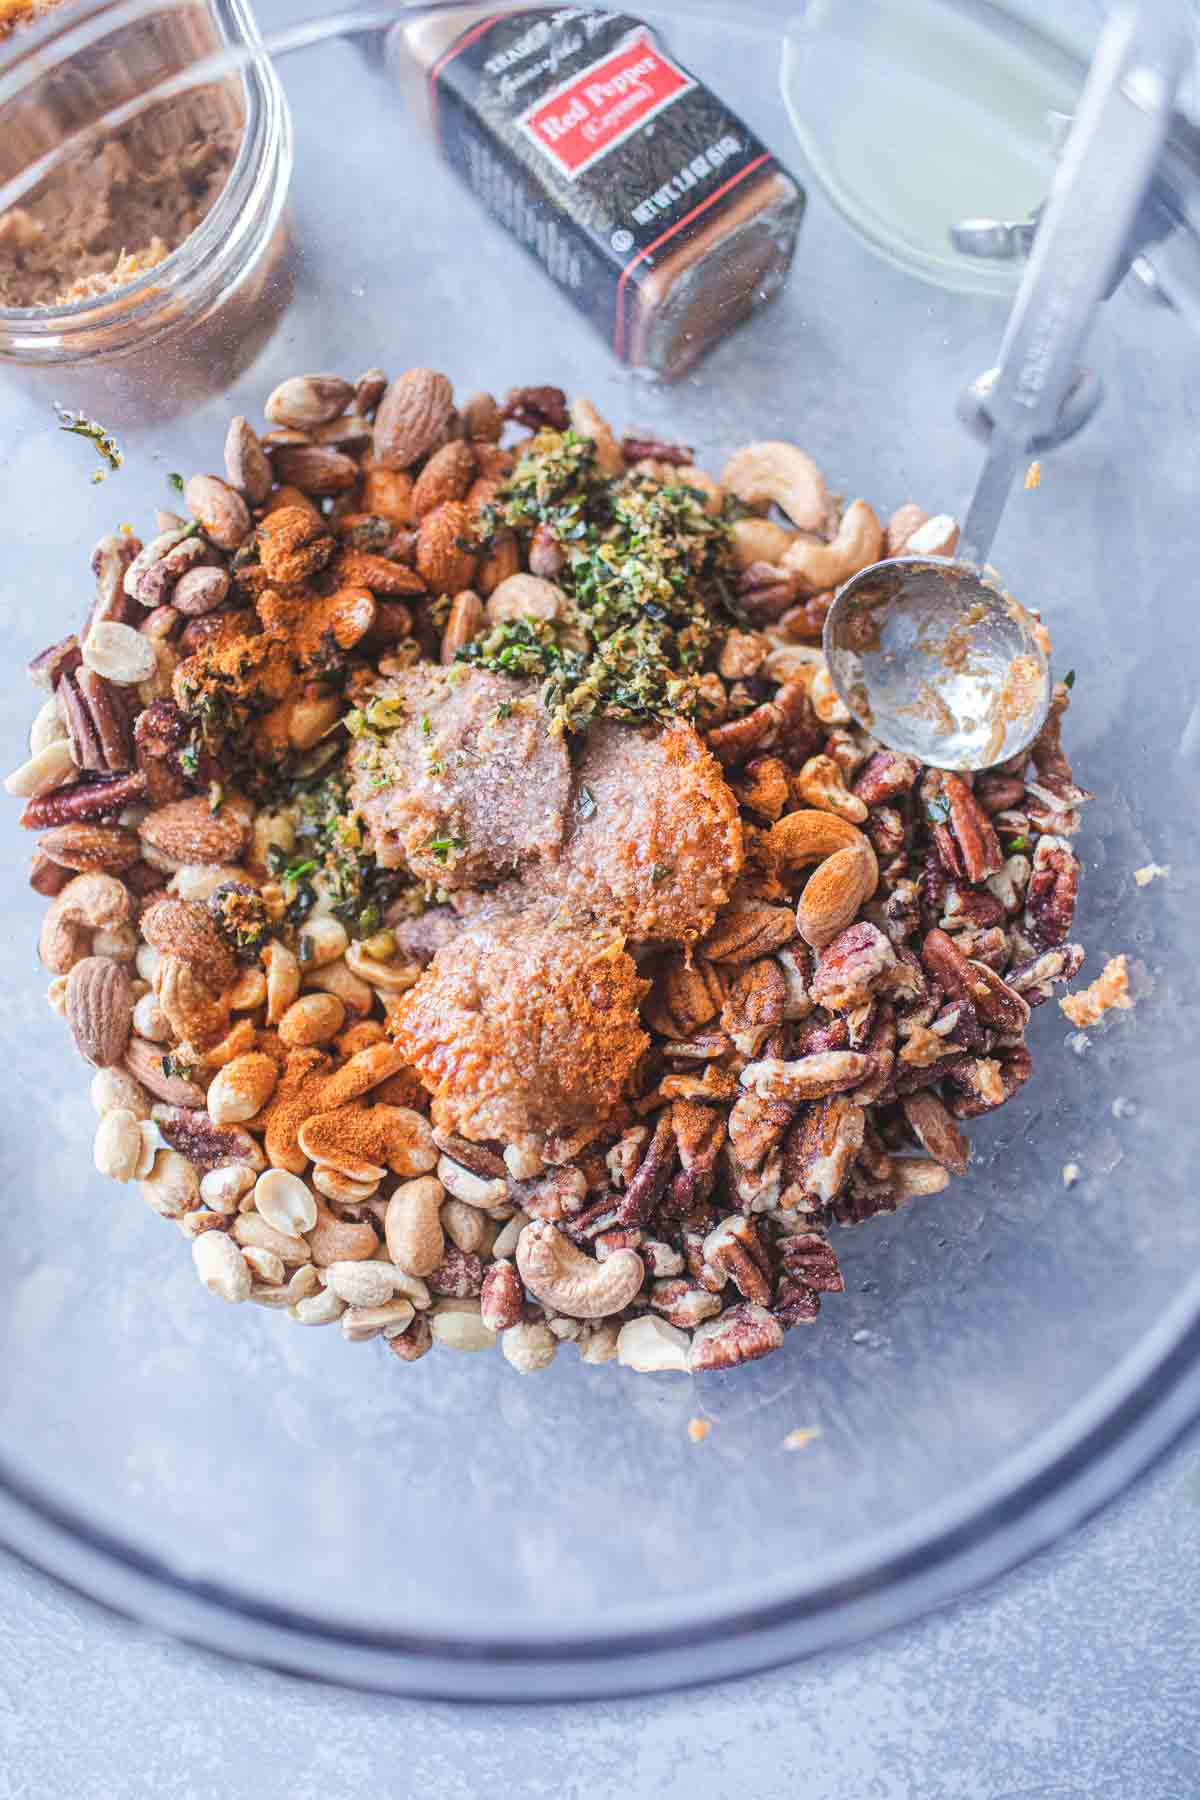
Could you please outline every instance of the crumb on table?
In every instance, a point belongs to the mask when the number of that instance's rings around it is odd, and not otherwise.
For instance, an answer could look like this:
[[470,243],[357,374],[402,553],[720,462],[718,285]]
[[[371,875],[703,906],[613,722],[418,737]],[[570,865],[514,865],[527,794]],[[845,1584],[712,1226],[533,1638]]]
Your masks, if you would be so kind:
[[1076,1185],[1081,1178],[1082,1172],[1079,1164],[1073,1161],[1069,1161],[1062,1167],[1062,1180],[1064,1188],[1069,1189]]
[[790,1451],[799,1450],[807,1447],[810,1443],[821,1435],[820,1427],[810,1427],[808,1428],[797,1428],[789,1432],[783,1440],[783,1447]]
[[1170,865],[1162,865],[1152,861],[1134,871],[1134,880],[1138,887],[1145,887],[1157,878],[1168,878],[1171,872]]
[[711,1430],[711,1423],[703,1418],[695,1417],[689,1421],[687,1429],[689,1437],[693,1443],[702,1443],[707,1437]]
[[1128,1010],[1135,1004],[1130,996],[1125,953],[1109,959],[1098,978],[1086,988],[1076,993],[1067,995],[1059,1000],[1060,1007],[1072,1024],[1080,1028],[1094,1024],[1110,1009]]

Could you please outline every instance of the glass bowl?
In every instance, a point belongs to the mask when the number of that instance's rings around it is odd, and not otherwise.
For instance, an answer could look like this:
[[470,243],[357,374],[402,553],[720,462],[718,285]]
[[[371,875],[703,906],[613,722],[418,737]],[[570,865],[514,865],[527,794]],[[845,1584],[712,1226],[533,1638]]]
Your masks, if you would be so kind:
[[[1010,1104],[974,1126],[971,1171],[946,1192],[837,1236],[847,1286],[771,1360],[697,1380],[584,1366],[569,1349],[538,1380],[519,1380],[500,1358],[434,1354],[413,1366],[249,1306],[230,1311],[201,1290],[177,1232],[91,1170],[88,1080],[47,1000],[34,946],[43,902],[22,884],[27,843],[6,806],[0,824],[10,866],[3,948],[5,1080],[0,1095],[0,1538],[24,1557],[117,1608],[202,1644],[306,1674],[415,1693],[520,1700],[641,1690],[746,1671],[883,1629],[1008,1568],[1114,1494],[1195,1415],[1200,1394],[1200,1216],[1194,1178],[1198,995],[1194,950],[1200,653],[1194,610],[1194,344],[1178,317],[1121,289],[1102,311],[1088,352],[1106,396],[1087,429],[1043,458],[1040,486],[1015,494],[994,554],[1011,590],[1046,613],[1059,669],[1077,671],[1067,736],[1079,780],[1096,794],[1077,845],[1086,867],[1077,927],[1093,976],[1111,952],[1128,952],[1139,1003],[1078,1038],[1052,1003],[1033,1015],[1034,1078]],[[44,400],[6,388],[4,741],[17,764],[36,700],[21,674],[27,657],[73,628],[90,591],[89,547],[122,520],[141,530],[174,499],[168,473],[219,468],[226,421],[296,371],[425,365],[449,371],[460,390],[558,382],[616,421],[692,443],[708,468],[755,438],[798,441],[844,495],[960,509],[980,451],[954,413],[959,390],[996,360],[1004,299],[940,290],[882,262],[812,190],[791,277],[777,297],[671,386],[633,374],[480,210],[428,143],[376,36],[314,42],[277,65],[295,123],[294,210],[300,269],[288,312],[252,366],[231,380],[236,343],[170,422],[138,423],[155,398],[137,374],[121,397],[123,468],[94,484],[92,447],[63,432]],[[677,56],[726,97],[808,185],[779,88],[783,11],[681,7],[645,13]],[[1154,861],[1171,872],[1140,888],[1133,872]],[[286,22],[274,1],[259,10],[264,31]],[[686,1429],[696,1415],[712,1422],[701,1444]],[[70,367],[55,398],[73,404]]]

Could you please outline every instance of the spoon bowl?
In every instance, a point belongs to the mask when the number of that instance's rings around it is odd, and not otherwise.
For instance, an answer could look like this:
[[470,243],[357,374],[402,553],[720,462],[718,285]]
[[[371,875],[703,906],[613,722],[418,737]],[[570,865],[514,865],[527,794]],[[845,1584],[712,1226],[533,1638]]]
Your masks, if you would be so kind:
[[884,745],[933,766],[953,770],[979,770],[1007,760],[1029,746],[1047,714],[1052,689],[1047,636],[1039,620],[1004,590],[994,573],[950,558],[903,556],[872,564],[845,583],[824,621],[823,646],[833,685],[855,719]]

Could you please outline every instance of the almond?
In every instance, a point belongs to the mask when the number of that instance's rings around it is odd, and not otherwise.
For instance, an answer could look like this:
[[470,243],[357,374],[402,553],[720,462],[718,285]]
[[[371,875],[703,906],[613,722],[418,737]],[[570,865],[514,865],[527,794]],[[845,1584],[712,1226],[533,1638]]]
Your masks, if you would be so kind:
[[831,812],[814,809],[803,809],[786,814],[773,825],[767,842],[773,859],[782,870],[797,869],[823,860],[838,851],[851,847],[860,847],[867,852],[871,863],[871,884],[867,898],[873,892],[877,881],[877,865],[869,841],[854,823]]
[[367,469],[364,483],[363,509],[366,514],[381,518],[400,527],[412,526],[415,518],[411,502],[413,487],[412,477],[398,470],[376,467]]
[[341,552],[334,565],[334,574],[340,585],[367,589],[374,594],[393,595],[414,595],[425,593],[425,583],[416,571],[386,557],[349,548]]
[[432,455],[417,479],[412,492],[412,508],[417,517],[422,518],[436,506],[448,501],[462,500],[467,495],[475,475],[476,457],[471,444],[452,440]]
[[812,947],[821,948],[852,922],[872,887],[873,859],[866,844],[841,848],[826,859],[809,879],[798,902],[796,920],[801,935]]
[[437,506],[421,520],[418,534],[416,556],[417,568],[431,592],[455,594],[472,586],[477,564],[476,554],[462,546],[473,541],[471,520],[467,507],[460,501],[449,501]]
[[140,859],[141,845],[136,833],[119,827],[81,822],[59,827],[44,834],[39,840],[39,849],[57,865],[80,872],[106,871],[110,872],[124,870]]
[[144,939],[164,956],[179,957],[193,965],[199,977],[214,994],[219,994],[232,985],[237,975],[237,966],[232,952],[220,935],[210,913],[202,904],[168,897],[154,902],[142,915],[141,929]]
[[65,1002],[66,1017],[80,1053],[97,1068],[109,1068],[119,1063],[129,1042],[133,1007],[133,995],[128,975],[123,967],[109,958],[90,956],[75,964],[67,978]]
[[389,385],[378,408],[374,433],[374,454],[376,462],[383,468],[401,470],[408,468],[442,444],[447,437],[453,412],[453,389],[446,375],[424,368],[415,368],[407,371]]
[[237,864],[248,843],[249,823],[245,807],[236,802],[224,802],[214,812],[205,796],[197,795],[158,808],[144,819],[138,828],[142,844],[180,864]]
[[272,465],[277,478],[281,483],[295,487],[305,494],[321,497],[343,493],[355,486],[359,476],[359,466],[352,457],[328,447],[304,445],[284,445],[275,447],[271,454]]
[[204,1090],[193,1082],[181,1076],[166,1074],[164,1067],[164,1052],[162,1046],[135,1036],[130,1039],[124,1055],[124,1065],[128,1072],[157,1098],[172,1105],[190,1108],[201,1108],[204,1104]]

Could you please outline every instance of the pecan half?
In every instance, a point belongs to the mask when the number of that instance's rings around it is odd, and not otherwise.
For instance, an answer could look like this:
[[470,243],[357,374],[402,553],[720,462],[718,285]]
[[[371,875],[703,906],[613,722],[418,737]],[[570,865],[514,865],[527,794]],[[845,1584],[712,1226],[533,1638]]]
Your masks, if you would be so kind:
[[839,933],[819,954],[810,990],[813,1002],[830,1010],[845,1011],[861,1004],[886,982],[897,963],[896,953],[890,941],[878,927],[865,920],[860,920]]
[[644,460],[650,460],[679,467],[690,467],[694,461],[694,449],[683,444],[661,440],[652,434],[633,434],[621,438],[621,449],[627,461],[631,463]]
[[774,1249],[782,1267],[772,1311],[786,1329],[799,1324],[814,1322],[819,1312],[821,1292],[841,1293],[845,1289],[835,1250],[825,1238],[815,1233],[789,1235],[778,1240]]
[[643,1017],[655,1032],[668,1039],[690,1040],[720,1012],[724,999],[724,990],[718,972],[702,957],[689,962],[679,953],[669,956],[659,968],[642,1008]]
[[671,1324],[682,1330],[690,1330],[721,1312],[721,1302],[716,1292],[711,1291],[696,1281],[683,1277],[660,1279],[653,1284],[650,1294],[650,1306]]
[[968,960],[953,940],[940,930],[936,929],[927,934],[921,949],[922,961],[929,974],[951,995],[970,1001],[983,1022],[1005,1033],[1023,1031],[1028,1021],[1029,1011],[1027,1004],[996,972],[980,962]]
[[957,1059],[953,1067],[947,1071],[947,1107],[954,1117],[961,1119],[974,1117],[1003,1105],[1029,1078],[1032,1072],[1032,1057],[1023,1044],[997,1051],[994,1057]]
[[889,750],[880,750],[872,754],[854,783],[852,792],[870,808],[893,800],[912,789],[920,772],[920,765],[911,757]]
[[783,1100],[795,1105],[856,1087],[868,1074],[869,1066],[865,1056],[854,1050],[830,1050],[807,1055],[795,1060],[766,1059],[747,1065],[739,1078],[743,1086],[766,1100]]
[[693,1335],[690,1364],[693,1373],[732,1368],[768,1355],[782,1345],[784,1333],[780,1322],[761,1306],[744,1302],[726,1310],[718,1317],[701,1325]]
[[1032,942],[1039,947],[1057,946],[1066,942],[1073,924],[1081,865],[1065,839],[1053,835],[1039,838],[1034,854],[1024,911],[1025,928]]
[[989,818],[975,799],[971,789],[961,776],[946,771],[930,769],[921,782],[921,794],[936,850],[946,872],[949,876],[978,883],[997,871],[1003,860],[998,838]]
[[781,1206],[802,1211],[814,1211],[829,1204],[844,1186],[862,1145],[865,1122],[864,1110],[844,1095],[835,1095],[815,1102],[803,1110],[785,1140],[783,1155],[783,1187]]
[[129,806],[141,800],[145,790],[145,779],[136,773],[76,783],[29,802],[21,816],[20,824],[27,829],[42,831],[76,822],[112,819]]
[[86,617],[81,636],[86,638],[93,625],[102,619],[133,624],[136,608],[124,587],[124,576],[143,548],[141,541],[131,534],[115,533],[101,538],[94,547],[91,559],[91,569],[96,585],[95,597]]
[[64,674],[72,672],[80,666],[82,659],[78,639],[74,634],[42,650],[27,663],[28,678],[37,686],[48,691],[53,691]]
[[819,644],[822,638],[825,620],[836,596],[832,591],[825,591],[811,596],[788,608],[778,620],[780,633],[790,641],[811,644]]
[[783,971],[774,958],[766,957],[742,967],[733,981],[721,1017],[721,1027],[741,1056],[756,1056],[766,1039],[784,1020],[787,997],[787,986]]
[[1077,944],[1065,944],[1050,948],[1010,969],[1005,978],[1009,986],[1016,992],[1022,995],[1032,1008],[1043,1004],[1052,997],[1053,983],[1071,981],[1078,973],[1084,961],[1084,948]]
[[636,1172],[629,1181],[617,1209],[617,1218],[620,1225],[637,1227],[645,1224],[665,1189],[673,1171],[675,1160],[675,1136],[672,1124],[672,1109],[668,1108],[659,1114],[653,1135],[643,1155]]
[[760,561],[751,563],[739,576],[737,586],[738,599],[746,615],[757,625],[768,624],[780,620],[795,604],[799,590],[799,578],[795,573],[775,564]]
[[897,1035],[894,1008],[885,1001],[876,1008],[870,1029],[863,1044],[862,1054],[866,1064],[866,1073],[852,1093],[857,1104],[865,1107],[876,1102],[888,1086],[895,1068]]
[[974,792],[977,803],[988,817],[1021,805],[1024,797],[1025,788],[1023,779],[1019,776],[1004,775],[997,772],[985,772],[976,777]]
[[261,1151],[251,1134],[235,1126],[218,1126],[203,1108],[164,1103],[153,1108],[153,1115],[163,1137],[170,1146],[189,1158],[199,1169],[206,1171],[236,1163],[246,1163],[253,1167],[261,1167],[263,1160]]
[[728,1130],[730,1143],[740,1165],[749,1172],[757,1171],[781,1142],[797,1110],[796,1104],[782,1099],[768,1099],[753,1091],[742,1092],[735,1102],[728,1115]]
[[764,1306],[771,1298],[772,1286],[770,1262],[757,1227],[750,1219],[738,1213],[727,1217],[706,1236],[703,1246],[704,1261],[708,1267],[723,1278],[723,1282],[731,1280],[745,1299]]
[[532,430],[549,428],[559,431],[566,431],[570,423],[566,395],[562,389],[551,385],[530,385],[510,389],[501,407],[501,418],[518,423]]
[[701,948],[703,955],[716,963],[747,963],[767,955],[790,942],[796,935],[795,917],[790,908],[774,906],[759,902],[735,902],[723,910]]

